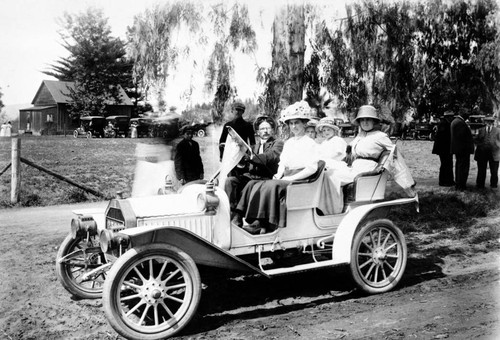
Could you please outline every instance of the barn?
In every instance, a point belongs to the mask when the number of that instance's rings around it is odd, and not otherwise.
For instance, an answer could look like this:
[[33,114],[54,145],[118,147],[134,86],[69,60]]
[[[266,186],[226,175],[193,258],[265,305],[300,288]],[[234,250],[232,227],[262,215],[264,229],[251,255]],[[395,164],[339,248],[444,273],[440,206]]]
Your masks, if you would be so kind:
[[[70,82],[47,80],[43,80],[32,102],[33,106],[19,110],[19,134],[26,133],[37,135],[61,133],[72,130],[78,126],[80,122],[70,119],[68,112],[68,105],[71,101],[69,95],[70,89],[74,87],[74,83]],[[120,87],[121,102],[108,105],[106,109],[106,116],[119,115],[124,115],[131,117],[133,108],[133,104],[122,88]]]

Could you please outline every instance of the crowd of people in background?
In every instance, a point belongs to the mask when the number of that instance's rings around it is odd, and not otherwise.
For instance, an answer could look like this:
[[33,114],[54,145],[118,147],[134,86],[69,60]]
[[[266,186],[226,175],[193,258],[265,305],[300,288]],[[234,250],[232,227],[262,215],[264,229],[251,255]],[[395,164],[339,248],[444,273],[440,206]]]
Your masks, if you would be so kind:
[[[446,111],[440,120],[433,147],[432,153],[438,155],[440,159],[439,180],[439,186],[449,187],[453,186],[458,190],[462,191],[466,189],[466,186],[469,175],[470,165],[470,157],[474,154],[474,159],[477,163],[476,189],[485,189],[485,184],[488,165],[490,170],[490,188],[495,189],[498,185],[498,172],[500,157],[500,131],[495,125],[496,118],[489,116],[484,118],[485,126],[480,128],[474,135],[466,121],[467,116],[463,111],[455,115],[452,111]],[[455,166],[453,166],[453,155],[455,158]]]

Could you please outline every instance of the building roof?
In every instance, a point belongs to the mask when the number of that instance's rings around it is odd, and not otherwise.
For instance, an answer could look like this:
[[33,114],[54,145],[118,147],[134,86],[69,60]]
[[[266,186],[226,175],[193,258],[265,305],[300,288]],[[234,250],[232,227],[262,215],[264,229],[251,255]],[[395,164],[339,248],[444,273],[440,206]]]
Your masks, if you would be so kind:
[[52,106],[34,106],[27,108],[21,109],[18,111],[38,111],[45,110],[50,108],[54,108],[57,106],[53,105],[50,105]]
[[[69,98],[70,89],[74,89],[74,82],[57,81],[49,80],[43,80],[32,102],[34,104],[43,86],[47,88],[56,103],[66,104],[72,101],[70,97]],[[133,104],[123,89],[119,84],[118,86],[120,93],[121,103],[115,103],[109,102],[108,105],[117,105],[132,106]]]

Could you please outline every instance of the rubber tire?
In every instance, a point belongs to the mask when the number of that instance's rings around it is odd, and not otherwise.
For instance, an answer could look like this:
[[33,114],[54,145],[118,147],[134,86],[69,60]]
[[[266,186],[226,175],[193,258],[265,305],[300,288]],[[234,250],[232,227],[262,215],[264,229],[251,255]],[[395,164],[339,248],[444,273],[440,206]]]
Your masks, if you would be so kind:
[[199,138],[205,137],[206,133],[203,129],[201,129],[197,131],[197,137],[201,137]]
[[77,132],[79,131],[75,130],[73,132],[73,136],[74,138],[78,138],[79,133]]
[[102,297],[103,284],[98,288],[88,288],[80,285],[76,283],[68,273],[66,264],[59,263],[59,259],[65,256],[71,252],[75,249],[75,245],[79,243],[81,239],[74,239],[70,233],[63,241],[60,246],[56,258],[56,275],[63,286],[66,290],[74,296],[83,299],[97,299]]
[[87,132],[86,138],[89,139],[93,138],[92,137],[92,132]]
[[[188,254],[174,246],[166,244],[149,244],[137,248],[133,248],[129,250],[116,261],[108,273],[108,277],[104,285],[103,296],[103,306],[106,317],[108,321],[115,331],[127,339],[150,340],[162,339],[170,337],[176,334],[184,328],[191,320],[195,315],[200,301],[202,288],[200,275],[197,267],[194,261]],[[139,329],[133,328],[123,318],[124,315],[121,310],[121,302],[118,296],[122,287],[123,280],[128,273],[133,270],[135,266],[147,257],[154,257],[157,256],[166,258],[172,263],[184,271],[184,278],[188,284],[188,290],[191,289],[191,296],[186,307],[182,304],[179,309],[186,308],[178,321],[169,325],[167,329],[160,328],[153,329],[149,332],[143,332]]]
[[[350,270],[351,276],[355,284],[363,291],[370,294],[377,294],[389,291],[397,285],[403,276],[405,270],[407,259],[407,248],[404,236],[400,229],[395,226],[392,221],[385,219],[378,219],[367,223],[357,231],[354,237],[351,250],[351,255]],[[359,265],[358,260],[358,252],[364,238],[368,233],[379,228],[383,228],[386,232],[390,233],[398,245],[398,250],[400,253],[396,262],[393,266],[395,268],[387,278],[381,282],[374,283],[374,280],[365,280],[361,275],[362,270]],[[379,270],[377,266],[377,271]]]

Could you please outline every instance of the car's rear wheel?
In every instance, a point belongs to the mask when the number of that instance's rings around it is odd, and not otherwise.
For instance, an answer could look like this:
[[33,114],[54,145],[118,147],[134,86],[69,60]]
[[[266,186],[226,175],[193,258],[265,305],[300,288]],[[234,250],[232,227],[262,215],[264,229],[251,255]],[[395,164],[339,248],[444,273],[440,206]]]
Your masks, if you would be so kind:
[[73,132],[73,136],[74,138],[78,138],[78,133],[79,135],[78,130],[74,130]]
[[384,219],[378,219],[368,223],[359,229],[354,238],[351,251],[351,258],[350,269],[352,277],[357,286],[367,293],[373,294],[387,292],[393,288],[398,284],[402,277],[406,266],[407,256],[407,248],[403,233],[390,220]]
[[119,334],[128,339],[161,339],[173,336],[185,327],[195,314],[201,297],[201,279],[195,263],[191,257],[177,247],[163,244],[151,244],[129,250],[115,262],[109,273],[109,279],[105,282],[103,294],[103,305],[106,317],[111,325]]
[[59,248],[56,259],[56,274],[64,288],[73,295],[79,298],[86,299],[94,299],[101,298],[103,286],[106,276],[103,272],[83,280],[82,277],[87,272],[100,266],[106,262],[105,257],[100,248],[98,239],[92,237],[88,239],[90,240],[79,238],[74,239],[70,233],[63,241]]

